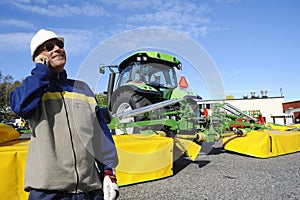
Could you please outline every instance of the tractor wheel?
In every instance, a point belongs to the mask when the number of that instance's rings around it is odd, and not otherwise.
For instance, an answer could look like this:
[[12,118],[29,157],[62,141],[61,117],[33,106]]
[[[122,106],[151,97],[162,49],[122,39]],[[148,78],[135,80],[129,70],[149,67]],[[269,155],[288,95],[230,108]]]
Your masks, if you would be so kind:
[[[115,101],[112,107],[112,113],[115,114],[123,113],[132,110],[146,106],[152,104],[150,100],[145,97],[142,96],[133,91],[123,91],[117,96]],[[139,116],[137,116],[124,119],[120,121],[121,123],[141,121],[144,120],[149,120],[142,114]],[[126,128],[127,133],[131,134],[132,133],[138,133],[142,130],[146,130],[148,128],[146,127],[134,127],[130,128]],[[114,134],[123,134],[123,133],[120,129],[116,129]]]

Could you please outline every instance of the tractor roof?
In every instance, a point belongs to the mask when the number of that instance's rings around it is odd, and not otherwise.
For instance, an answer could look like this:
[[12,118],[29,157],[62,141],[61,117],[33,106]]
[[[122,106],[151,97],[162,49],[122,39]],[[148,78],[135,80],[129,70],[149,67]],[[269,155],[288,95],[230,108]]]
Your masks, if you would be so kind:
[[164,53],[158,52],[140,51],[141,52],[137,52],[131,55],[121,62],[119,66],[119,70],[121,71],[124,69],[133,62],[148,63],[159,63],[167,65],[171,67],[175,67],[179,70],[181,70],[181,62],[175,57]]

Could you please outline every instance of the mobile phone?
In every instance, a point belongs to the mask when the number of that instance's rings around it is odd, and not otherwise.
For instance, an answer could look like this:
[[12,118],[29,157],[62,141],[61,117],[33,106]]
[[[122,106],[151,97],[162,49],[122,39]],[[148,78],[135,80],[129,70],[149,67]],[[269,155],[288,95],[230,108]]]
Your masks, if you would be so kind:
[[48,59],[46,58],[44,58],[44,64],[48,67],[50,67],[50,64]]

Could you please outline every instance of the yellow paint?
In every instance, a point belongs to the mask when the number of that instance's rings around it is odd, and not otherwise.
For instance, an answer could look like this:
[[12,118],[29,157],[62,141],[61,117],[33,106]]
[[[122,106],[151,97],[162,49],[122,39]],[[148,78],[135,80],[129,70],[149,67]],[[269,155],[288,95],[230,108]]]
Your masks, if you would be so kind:
[[28,193],[23,190],[24,186],[24,173],[26,157],[29,141],[30,140],[12,140],[14,141],[9,141],[5,143],[0,144],[0,183],[0,199],[6,199],[17,200],[28,199]]
[[114,136],[114,140],[116,145],[119,158],[119,164],[116,169],[116,173],[119,185],[124,185],[153,180],[173,175],[172,167],[173,165],[173,139],[156,135],[147,135],[149,136],[138,134],[129,134],[127,135],[120,135]]
[[223,139],[223,145],[224,149],[235,152],[256,157],[263,158],[267,158],[286,154],[295,152],[300,151],[300,131],[293,131],[271,130],[251,130],[246,136],[242,137],[234,136]]
[[190,140],[185,139],[181,139],[177,138],[175,140],[176,143],[176,140],[181,143],[177,145],[183,145],[184,149],[189,157],[190,157],[191,160],[194,161],[199,153],[201,149],[201,146],[197,144]]
[[17,131],[12,127],[8,125],[4,124],[1,124],[0,122],[0,144],[2,143],[16,139],[18,139],[20,137],[20,133]]

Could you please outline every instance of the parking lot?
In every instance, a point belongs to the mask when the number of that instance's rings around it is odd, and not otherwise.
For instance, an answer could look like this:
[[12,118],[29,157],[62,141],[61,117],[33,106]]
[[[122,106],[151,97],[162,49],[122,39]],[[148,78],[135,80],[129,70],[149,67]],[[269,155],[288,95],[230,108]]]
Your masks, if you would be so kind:
[[170,177],[159,180],[142,183],[128,186],[124,186],[120,188],[120,199],[189,199],[258,199],[300,199],[300,152],[266,159],[255,158],[224,151],[221,147],[213,149],[208,156],[200,156],[193,162],[186,158],[179,158],[174,164],[174,175]]

